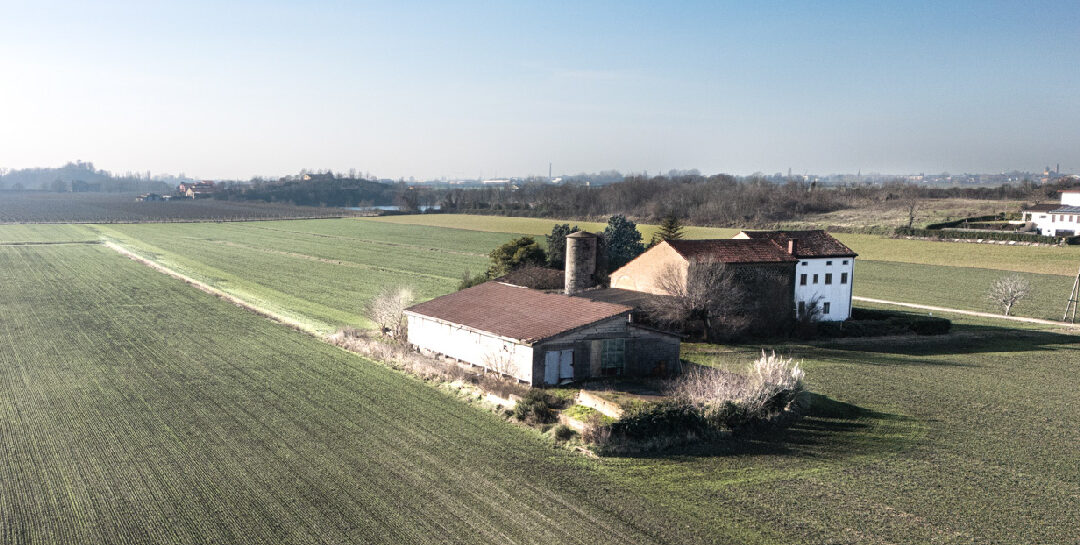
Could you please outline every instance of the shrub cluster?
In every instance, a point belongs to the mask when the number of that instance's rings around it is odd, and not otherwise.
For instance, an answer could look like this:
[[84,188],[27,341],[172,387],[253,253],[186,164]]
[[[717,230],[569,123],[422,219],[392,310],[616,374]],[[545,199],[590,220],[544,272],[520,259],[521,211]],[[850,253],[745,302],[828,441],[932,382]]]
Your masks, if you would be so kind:
[[913,334],[922,335],[939,335],[948,333],[951,329],[951,321],[945,318],[929,316],[923,316],[880,310],[853,308],[851,319],[841,322],[817,322],[817,336],[827,338],[889,336]]
[[521,396],[530,391],[528,387],[520,384],[515,380],[504,378],[490,374],[472,372],[458,365],[439,361],[435,358],[425,356],[392,339],[376,337],[368,331],[354,328],[345,328],[326,338],[329,342],[345,349],[379,361],[425,380],[444,382],[459,382],[475,386],[486,392],[505,398],[515,395]]
[[[1051,244],[1058,244],[1063,237],[1050,237],[1037,234],[1007,231],[970,231],[923,229],[900,227],[895,230],[895,234],[899,236],[908,236],[943,239],[975,239],[1032,242]],[[1066,243],[1075,243],[1071,240],[1079,237],[1068,237]]]
[[670,400],[641,404],[629,409],[620,420],[607,426],[591,419],[582,433],[582,439],[612,451],[656,448],[731,431],[737,432],[745,428],[770,422],[793,407],[803,388],[803,372],[793,359],[762,352],[761,357],[751,364],[746,374],[738,374],[707,367],[691,370],[673,382],[669,389]]
[[515,406],[513,410],[513,415],[515,419],[531,425],[551,423],[557,421],[557,416],[553,407],[559,402],[541,389],[530,389]]

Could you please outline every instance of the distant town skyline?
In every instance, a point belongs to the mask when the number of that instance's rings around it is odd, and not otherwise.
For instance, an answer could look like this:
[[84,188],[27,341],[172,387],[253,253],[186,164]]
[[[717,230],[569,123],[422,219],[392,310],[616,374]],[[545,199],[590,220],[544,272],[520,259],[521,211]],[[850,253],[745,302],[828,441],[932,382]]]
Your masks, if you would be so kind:
[[0,165],[11,168],[58,166],[80,158],[115,171],[183,173],[209,180],[291,175],[303,169],[370,172],[385,178],[483,178],[538,175],[591,172],[613,169],[624,173],[695,168],[704,173],[872,173],[896,174],[1037,172],[1060,163],[1062,172],[1080,172],[1080,51],[1073,38],[1080,23],[1080,4],[1073,2],[896,2],[887,6],[862,2],[800,3],[452,3],[210,2],[158,3],[60,1],[2,6],[5,30],[0,37]]

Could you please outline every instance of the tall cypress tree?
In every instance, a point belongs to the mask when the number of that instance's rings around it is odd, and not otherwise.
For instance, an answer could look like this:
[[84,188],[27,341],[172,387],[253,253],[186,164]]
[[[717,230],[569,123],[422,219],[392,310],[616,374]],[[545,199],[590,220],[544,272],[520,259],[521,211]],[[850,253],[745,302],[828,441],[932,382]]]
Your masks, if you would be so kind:
[[649,245],[650,248],[663,241],[674,240],[679,240],[683,238],[683,227],[677,216],[673,212],[664,217],[658,227],[658,231],[652,235]]

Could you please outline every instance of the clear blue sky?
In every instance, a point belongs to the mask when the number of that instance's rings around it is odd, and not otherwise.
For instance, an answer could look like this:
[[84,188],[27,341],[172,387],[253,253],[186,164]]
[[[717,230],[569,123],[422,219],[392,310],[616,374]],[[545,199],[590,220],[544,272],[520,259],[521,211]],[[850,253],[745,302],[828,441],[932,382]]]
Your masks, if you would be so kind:
[[1035,170],[1060,161],[1063,170],[1080,171],[1080,2],[819,2],[596,2],[387,3],[333,2],[0,2],[0,167],[50,166],[79,158],[116,171],[182,172],[211,179],[294,173],[302,168],[369,171],[384,177],[462,177],[546,174],[549,160],[558,174],[619,168],[622,172],[695,167],[707,173],[796,172],[991,172],[1009,169]]

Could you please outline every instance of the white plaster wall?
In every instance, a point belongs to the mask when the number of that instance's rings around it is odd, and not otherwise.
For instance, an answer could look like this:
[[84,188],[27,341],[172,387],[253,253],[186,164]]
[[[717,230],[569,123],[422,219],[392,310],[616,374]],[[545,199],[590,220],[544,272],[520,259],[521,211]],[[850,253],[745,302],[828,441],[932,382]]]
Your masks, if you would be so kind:
[[1032,213],[1032,220],[1036,225],[1039,234],[1047,236],[1056,236],[1058,231],[1071,231],[1075,234],[1080,234],[1080,214],[1075,213],[1071,214]]
[[[838,257],[836,258],[825,258],[803,259],[796,265],[795,282],[795,298],[796,310],[800,301],[808,305],[814,297],[820,295],[819,305],[826,302],[830,303],[830,314],[820,316],[821,321],[841,321],[849,318],[851,311],[851,301],[854,266],[854,258],[848,257]],[[825,273],[832,274],[832,285],[825,285]],[[847,284],[841,284],[841,274],[846,272],[848,276]],[[807,285],[801,285],[801,278],[803,274],[807,275]],[[818,274],[818,282],[814,284],[813,275]],[[831,261],[831,265],[826,264]]]
[[1080,206],[1080,192],[1063,192],[1061,195],[1061,204],[1064,206]]
[[412,345],[461,360],[479,366],[489,366],[489,356],[507,357],[511,363],[511,375],[523,381],[532,382],[533,348],[495,336],[448,324],[423,316],[408,314],[408,342]]

